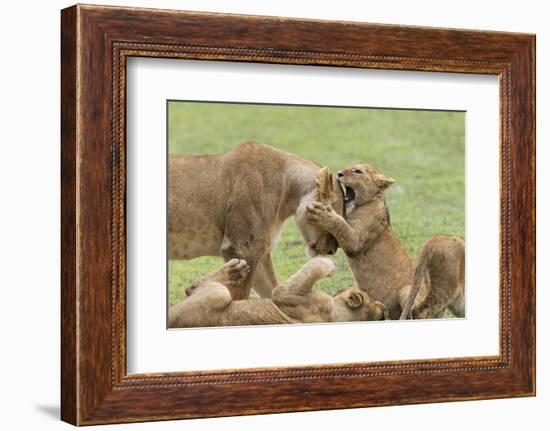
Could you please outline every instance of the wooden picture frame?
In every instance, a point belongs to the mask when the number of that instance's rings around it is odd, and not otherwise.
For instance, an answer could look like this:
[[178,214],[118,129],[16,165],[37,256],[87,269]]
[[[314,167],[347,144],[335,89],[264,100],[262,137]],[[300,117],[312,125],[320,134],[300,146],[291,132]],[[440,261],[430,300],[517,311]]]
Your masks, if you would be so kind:
[[[535,35],[522,34],[217,14],[78,5],[63,10],[61,23],[62,231],[61,419],[79,425],[329,409],[526,396],[535,395]],[[500,79],[501,196],[500,201],[500,352],[498,356],[274,368],[128,375],[126,371],[125,272],[125,135],[126,59],[133,56],[330,66],[400,70],[454,72],[498,75]]]

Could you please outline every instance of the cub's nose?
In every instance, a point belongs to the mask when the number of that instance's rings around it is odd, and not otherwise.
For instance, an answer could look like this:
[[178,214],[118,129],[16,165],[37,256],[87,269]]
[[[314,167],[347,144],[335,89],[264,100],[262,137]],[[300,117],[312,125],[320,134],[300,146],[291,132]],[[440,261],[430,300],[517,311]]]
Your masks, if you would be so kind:
[[337,173],[337,177],[340,178],[344,176],[344,175],[343,171],[338,171]]
[[197,287],[197,285],[196,284],[192,284],[185,289],[186,296],[191,296],[195,291]]

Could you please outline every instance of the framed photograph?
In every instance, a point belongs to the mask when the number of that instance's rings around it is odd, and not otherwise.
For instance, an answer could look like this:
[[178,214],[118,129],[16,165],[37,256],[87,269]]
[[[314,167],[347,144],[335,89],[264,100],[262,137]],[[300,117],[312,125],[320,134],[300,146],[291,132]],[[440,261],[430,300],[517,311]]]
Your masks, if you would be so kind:
[[528,396],[535,395],[535,35],[81,5],[61,11],[62,87],[62,350],[61,417],[66,422],[82,425]]

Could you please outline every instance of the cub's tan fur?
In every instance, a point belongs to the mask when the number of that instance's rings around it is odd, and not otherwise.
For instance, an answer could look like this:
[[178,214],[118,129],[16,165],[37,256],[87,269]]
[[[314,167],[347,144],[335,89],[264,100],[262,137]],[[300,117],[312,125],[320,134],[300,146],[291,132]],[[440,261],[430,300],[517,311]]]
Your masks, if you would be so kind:
[[410,317],[417,319],[432,317],[442,317],[447,306],[458,317],[465,317],[465,245],[464,240],[456,236],[436,235],[425,241],[420,250],[412,288],[405,292],[406,299],[401,316],[401,320]]
[[[310,224],[305,215],[305,206],[317,198],[319,176],[331,175],[311,161],[271,147],[251,142],[238,145],[234,150],[222,155],[186,156],[169,156],[168,206],[168,257],[175,260],[190,259],[201,256],[222,256],[225,261],[235,258],[246,260],[251,270],[243,282],[229,287],[233,299],[243,299],[248,298],[252,284],[262,297],[270,297],[272,288],[277,284],[270,253],[276,242],[285,220],[293,214],[311,255],[333,254],[338,246],[333,237],[315,225]],[[333,193],[329,197],[338,214],[343,211],[342,193]],[[329,177],[331,182],[337,184],[336,178]]]
[[367,292],[372,298],[385,304],[389,312],[390,319],[399,319],[401,312],[401,290],[412,283],[415,267],[414,261],[393,233],[384,195],[384,190],[392,184],[395,180],[381,174],[373,167],[367,164],[355,164],[338,172],[338,179],[346,189],[347,206],[348,210],[347,220],[333,211],[331,207],[319,202],[311,203],[307,209],[308,218],[333,235],[347,256],[349,264],[358,286]]
[[[318,202],[310,204],[307,209],[309,219],[334,235],[340,246],[347,255],[349,264],[358,286],[368,292],[371,297],[385,304],[389,311],[390,319],[399,319],[408,300],[415,271],[415,262],[393,233],[384,195],[384,191],[395,181],[380,173],[374,167],[367,164],[355,164],[338,172],[338,179],[346,191],[347,220],[334,212],[328,205]],[[415,287],[413,315],[420,317],[438,317],[442,312],[439,305],[443,302],[450,304],[453,297],[447,297],[448,292],[447,288],[437,283],[427,284],[423,282]],[[422,304],[418,311],[414,311],[418,304]]]
[[239,282],[246,277],[250,269],[244,260],[233,259],[224,264],[221,268],[192,284],[187,290],[188,297],[169,309],[169,328],[182,327],[225,326],[267,324],[315,323],[347,321],[380,320],[387,318],[387,310],[383,304],[371,300],[366,292],[356,288],[346,289],[333,297],[325,293],[312,290],[314,283],[320,279],[331,275],[335,270],[335,264],[328,258],[317,257],[312,259],[284,283],[274,289],[272,299],[232,300],[228,287]]

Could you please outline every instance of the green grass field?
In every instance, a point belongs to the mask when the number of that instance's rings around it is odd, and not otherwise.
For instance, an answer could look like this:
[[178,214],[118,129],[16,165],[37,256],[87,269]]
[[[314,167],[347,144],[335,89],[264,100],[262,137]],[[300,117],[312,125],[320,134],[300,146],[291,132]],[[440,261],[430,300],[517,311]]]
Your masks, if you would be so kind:
[[[227,152],[243,141],[252,140],[292,152],[335,171],[355,162],[368,162],[396,180],[386,193],[394,232],[414,258],[422,242],[431,235],[439,233],[457,234],[464,237],[465,222],[465,115],[461,112],[443,112],[377,109],[334,108],[181,102],[169,102],[168,121],[169,154],[213,154]],[[273,253],[275,267],[279,280],[285,280],[307,261],[304,245],[293,219],[288,219],[280,241]],[[203,257],[188,261],[169,261],[169,302],[171,306],[183,298],[185,286],[221,264],[221,258]],[[353,285],[353,278],[343,253],[340,249],[335,256],[338,270],[334,276],[319,283],[317,287],[330,293]]]

